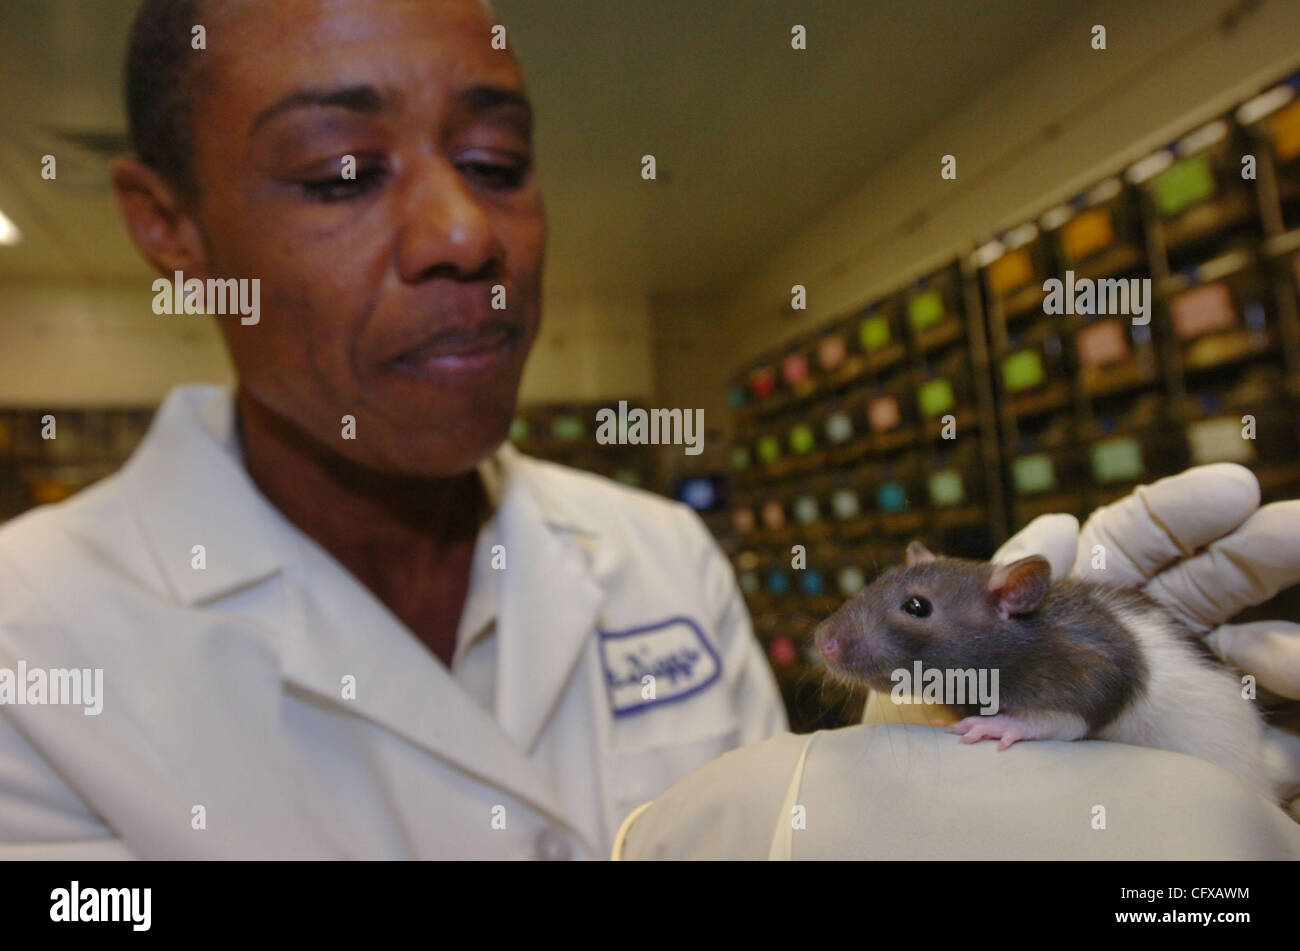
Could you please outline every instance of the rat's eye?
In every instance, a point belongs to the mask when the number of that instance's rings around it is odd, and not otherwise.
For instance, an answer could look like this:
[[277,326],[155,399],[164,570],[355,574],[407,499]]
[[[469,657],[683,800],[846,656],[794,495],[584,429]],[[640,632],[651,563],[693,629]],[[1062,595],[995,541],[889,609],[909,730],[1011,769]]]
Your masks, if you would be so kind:
[[917,596],[911,596],[901,605],[901,609],[913,617],[922,618],[929,616],[931,612],[931,604],[927,599]]

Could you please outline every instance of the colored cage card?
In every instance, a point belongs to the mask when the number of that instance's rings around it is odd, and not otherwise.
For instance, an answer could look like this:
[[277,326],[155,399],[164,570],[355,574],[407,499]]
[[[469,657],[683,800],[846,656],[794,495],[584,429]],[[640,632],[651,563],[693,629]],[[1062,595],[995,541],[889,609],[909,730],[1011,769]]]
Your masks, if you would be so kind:
[[1032,261],[1027,250],[1022,247],[1005,254],[989,265],[987,272],[989,287],[997,296],[1005,296],[1029,283],[1034,277]]
[[831,506],[836,517],[842,520],[854,518],[860,513],[860,505],[857,493],[850,489],[842,488],[835,491],[831,499]]
[[837,573],[837,586],[841,594],[845,597],[851,597],[859,592],[866,584],[866,578],[863,572],[855,566],[846,566]]
[[796,352],[786,356],[782,362],[781,369],[783,381],[790,387],[796,386],[808,377],[809,371],[808,358],[803,352]]
[[817,352],[818,364],[823,371],[830,372],[836,370],[845,362],[847,355],[847,346],[844,335],[838,333],[824,338],[818,343]]
[[1094,479],[1099,484],[1135,481],[1144,475],[1144,468],[1140,444],[1136,440],[1129,437],[1119,437],[1098,442],[1092,447],[1091,457]]
[[1279,163],[1289,162],[1300,156],[1300,99],[1278,111],[1269,119],[1275,157]]
[[1176,162],[1153,179],[1152,192],[1157,208],[1162,216],[1171,217],[1202,201],[1214,196],[1217,188],[1208,158],[1204,155],[1194,155]]
[[556,417],[552,423],[552,435],[557,439],[567,441],[575,441],[581,439],[584,433],[584,424],[578,416],[565,415]]
[[1032,494],[1055,489],[1057,484],[1052,460],[1046,454],[1034,454],[1020,457],[1013,461],[1012,468],[1013,481],[1017,492],[1021,494]]
[[854,431],[852,422],[848,414],[842,411],[837,411],[829,416],[826,420],[824,428],[827,441],[833,444],[839,444],[847,441],[853,437]]
[[1228,286],[1220,281],[1191,289],[1172,298],[1169,304],[1176,336],[1186,340],[1233,328],[1237,321],[1236,313]]
[[884,396],[871,401],[868,410],[868,415],[872,429],[877,432],[887,432],[897,427],[902,421],[902,415],[897,398],[893,396]]
[[908,314],[912,327],[917,331],[922,331],[941,322],[946,314],[943,298],[939,291],[935,289],[930,289],[914,295],[908,300]]
[[780,441],[776,436],[769,434],[761,437],[756,444],[757,456],[762,463],[769,464],[780,458],[781,454]]
[[864,351],[873,352],[889,344],[892,336],[888,317],[884,315],[873,315],[863,319],[859,327],[859,339]]
[[788,444],[792,452],[799,455],[808,454],[815,446],[815,437],[811,426],[804,424],[799,424],[792,428],[788,435]]
[[732,520],[733,526],[738,533],[743,534],[747,534],[753,531],[756,527],[756,520],[752,509],[748,508],[739,508],[732,511]]
[[895,513],[905,511],[908,504],[906,489],[903,484],[897,481],[888,481],[877,487],[876,494],[876,503],[879,510],[886,513]]
[[1025,349],[1010,354],[1003,359],[1002,366],[1004,383],[1009,392],[1016,393],[1042,385],[1047,378],[1041,354],[1037,350]]
[[1107,319],[1081,329],[1076,336],[1076,345],[1080,364],[1086,367],[1106,365],[1122,361],[1129,356],[1130,350],[1129,340],[1124,328],[1115,320]]
[[925,417],[930,418],[939,416],[953,408],[956,402],[952,385],[949,380],[942,378],[938,378],[924,382],[918,389],[918,401],[921,412]]
[[964,484],[960,473],[951,469],[947,469],[930,473],[928,481],[928,490],[931,503],[937,507],[946,507],[963,504],[966,499]]
[[1198,465],[1220,462],[1253,463],[1256,459],[1253,441],[1244,437],[1240,418],[1227,417],[1201,421],[1188,425],[1187,436],[1193,464]]
[[800,495],[794,501],[792,507],[795,520],[799,525],[809,525],[815,523],[818,519],[820,514],[817,500],[812,495]]
[[1063,253],[1070,262],[1078,262],[1113,243],[1116,237],[1110,211],[1102,206],[1086,210],[1067,222],[1061,229],[1061,241]]

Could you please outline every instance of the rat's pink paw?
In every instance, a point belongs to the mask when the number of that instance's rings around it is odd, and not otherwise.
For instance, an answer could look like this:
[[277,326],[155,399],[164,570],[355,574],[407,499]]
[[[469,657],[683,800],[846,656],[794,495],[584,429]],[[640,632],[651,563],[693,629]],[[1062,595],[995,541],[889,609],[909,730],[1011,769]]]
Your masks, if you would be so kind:
[[949,732],[961,735],[963,743],[974,743],[984,739],[999,739],[998,750],[1005,750],[1018,741],[1028,738],[1023,731],[1021,724],[1008,717],[996,716],[976,716],[965,718],[949,728]]

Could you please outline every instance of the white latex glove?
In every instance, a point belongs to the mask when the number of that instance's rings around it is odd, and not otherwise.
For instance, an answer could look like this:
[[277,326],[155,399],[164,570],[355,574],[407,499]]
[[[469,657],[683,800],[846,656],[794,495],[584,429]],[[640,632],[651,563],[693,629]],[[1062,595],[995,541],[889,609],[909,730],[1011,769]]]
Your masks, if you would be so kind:
[[[1067,576],[1140,588],[1201,633],[1218,656],[1255,677],[1260,685],[1285,698],[1300,699],[1300,624],[1282,620],[1233,625],[1222,623],[1243,609],[1260,603],[1300,580],[1300,499],[1259,506],[1260,492],[1255,476],[1241,465],[1222,463],[1198,467],[1138,488],[1122,499],[1093,512],[1081,529],[1073,515],[1045,515],[1034,520],[1000,548],[991,560],[1002,564],[1033,553],[1041,554],[1051,562],[1053,577]],[[1283,782],[1293,784],[1287,796],[1300,795],[1300,739],[1270,728],[1269,748]]]

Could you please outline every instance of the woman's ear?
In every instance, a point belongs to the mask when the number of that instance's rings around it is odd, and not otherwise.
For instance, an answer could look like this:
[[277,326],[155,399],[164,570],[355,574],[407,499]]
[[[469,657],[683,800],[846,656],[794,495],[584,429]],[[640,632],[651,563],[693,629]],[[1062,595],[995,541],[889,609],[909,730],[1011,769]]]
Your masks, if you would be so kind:
[[1038,607],[1047,592],[1051,575],[1051,565],[1042,555],[1032,555],[1007,564],[995,565],[986,587],[996,600],[1000,616],[1005,620],[1013,615],[1029,613]]
[[132,158],[122,157],[113,161],[110,167],[110,179],[116,203],[134,243],[159,273],[171,278],[174,272],[180,271],[194,277],[205,277],[207,272],[206,252],[200,231],[178,189],[152,168]]

